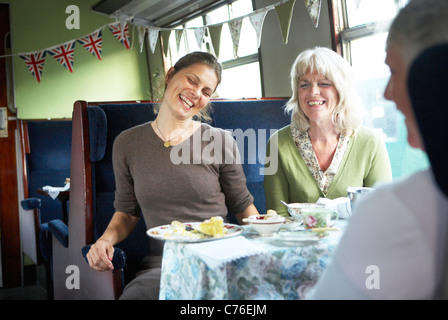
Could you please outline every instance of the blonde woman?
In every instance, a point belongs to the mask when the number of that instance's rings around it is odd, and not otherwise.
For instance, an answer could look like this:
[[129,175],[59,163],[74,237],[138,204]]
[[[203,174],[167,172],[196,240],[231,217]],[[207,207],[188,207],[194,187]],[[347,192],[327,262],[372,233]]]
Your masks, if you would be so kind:
[[361,125],[362,119],[362,110],[359,99],[353,88],[353,81],[349,64],[339,55],[328,48],[317,47],[303,51],[296,59],[291,71],[292,96],[286,106],[286,111],[291,112],[291,124],[281,129],[269,139],[267,150],[278,150],[278,171],[271,175],[265,175],[264,183],[267,208],[276,210],[279,214],[288,215],[286,208],[281,204],[280,199],[287,202],[314,203],[322,196],[331,199],[346,196],[348,187],[372,187],[378,182],[391,181],[392,177],[389,159],[384,141],[369,129]]
[[412,0],[400,11],[391,25],[386,45],[386,63],[392,72],[384,94],[386,99],[393,101],[405,118],[409,145],[427,152],[431,165],[428,169],[414,173],[408,177],[382,187],[359,201],[328,266],[307,298],[312,299],[373,299],[408,300],[448,299],[447,270],[448,254],[447,240],[448,220],[448,190],[446,182],[448,178],[446,167],[447,107],[448,95],[446,90],[448,62],[448,0]]

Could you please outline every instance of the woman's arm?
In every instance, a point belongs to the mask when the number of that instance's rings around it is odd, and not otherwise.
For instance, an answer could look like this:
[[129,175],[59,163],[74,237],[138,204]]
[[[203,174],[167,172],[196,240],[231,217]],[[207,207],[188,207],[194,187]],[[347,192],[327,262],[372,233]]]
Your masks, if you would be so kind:
[[392,173],[390,161],[386,147],[384,141],[380,138],[378,138],[377,145],[375,152],[368,175],[364,180],[364,187],[373,187],[376,183],[381,182],[392,182]]
[[[266,208],[267,210],[271,209],[276,211],[280,215],[289,216],[289,215],[285,206],[281,204],[280,200],[287,202],[289,202],[288,185],[288,181],[285,175],[283,167],[280,158],[280,153],[278,149],[278,144],[274,147],[273,151],[277,153],[277,169],[273,174],[264,174],[264,185],[266,204]],[[271,157],[271,144],[272,142],[270,138],[267,145],[267,153],[266,158]]]
[[248,217],[252,215],[259,215],[259,213],[254,204],[252,204],[249,206],[242,212],[235,214],[235,216],[237,220],[240,225],[243,224],[243,219]]
[[116,212],[112,218],[107,228],[103,234],[91,247],[87,255],[90,267],[98,271],[113,270],[112,260],[114,251],[114,245],[126,239],[136,226],[140,218],[121,212]]

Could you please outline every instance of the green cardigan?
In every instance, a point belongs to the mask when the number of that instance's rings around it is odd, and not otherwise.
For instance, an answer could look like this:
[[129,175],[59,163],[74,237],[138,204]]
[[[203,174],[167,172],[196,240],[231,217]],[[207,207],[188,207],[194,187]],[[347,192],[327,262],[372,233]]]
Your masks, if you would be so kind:
[[[332,199],[347,196],[347,187],[371,187],[378,182],[388,182],[392,180],[391,166],[384,141],[369,129],[362,126],[357,130],[357,134],[351,137],[343,158],[325,196],[316,183],[301,155],[292,137],[290,124],[274,133],[268,141],[267,150],[267,162],[265,166],[264,186],[266,199],[266,210],[275,209],[279,215],[289,215],[285,206],[281,204],[280,200],[290,203],[314,203],[321,197]],[[275,154],[270,154],[278,149],[278,166],[275,174],[268,171],[275,171]]]

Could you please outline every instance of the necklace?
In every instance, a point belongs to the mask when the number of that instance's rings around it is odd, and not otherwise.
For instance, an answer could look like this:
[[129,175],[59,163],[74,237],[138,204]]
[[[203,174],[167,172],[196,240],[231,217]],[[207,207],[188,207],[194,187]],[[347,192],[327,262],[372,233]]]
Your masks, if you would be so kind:
[[184,130],[179,134],[172,138],[168,140],[165,138],[158,126],[157,120],[153,121],[155,122],[156,126],[164,141],[164,147],[168,148],[171,144],[170,142],[175,139],[182,135],[189,129],[190,125],[187,126],[185,130]]

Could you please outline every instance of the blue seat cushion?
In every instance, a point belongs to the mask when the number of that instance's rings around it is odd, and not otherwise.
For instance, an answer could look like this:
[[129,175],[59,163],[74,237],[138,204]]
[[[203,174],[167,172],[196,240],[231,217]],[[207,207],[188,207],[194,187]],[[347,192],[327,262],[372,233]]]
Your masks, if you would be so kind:
[[46,261],[50,261],[52,256],[52,236],[48,223],[43,223],[40,225],[39,238],[39,243],[42,256]]
[[50,231],[63,246],[67,248],[68,246],[68,228],[66,224],[61,220],[60,219],[57,219],[53,220],[48,223],[48,227]]

